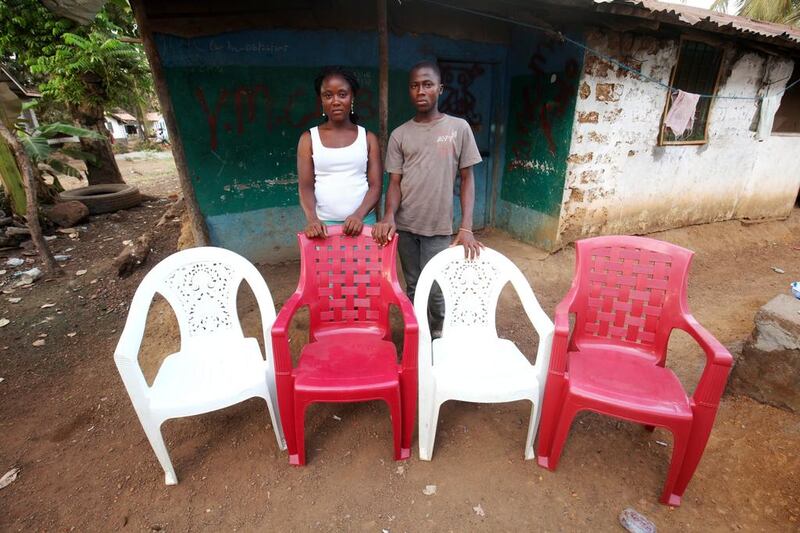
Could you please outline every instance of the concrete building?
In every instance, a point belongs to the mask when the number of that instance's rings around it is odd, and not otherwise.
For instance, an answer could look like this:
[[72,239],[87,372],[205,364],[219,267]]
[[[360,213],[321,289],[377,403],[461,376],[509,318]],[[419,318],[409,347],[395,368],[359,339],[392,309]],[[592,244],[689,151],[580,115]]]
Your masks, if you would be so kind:
[[[800,30],[649,0],[518,0],[499,3],[430,1],[388,2],[388,127],[394,128],[413,115],[406,88],[408,68],[421,59],[437,60],[443,71],[442,111],[464,117],[472,126],[485,161],[476,167],[475,227],[496,226],[550,251],[584,236],[608,233],[645,233],[677,226],[735,218],[755,220],[786,216],[797,198],[800,175],[795,159],[800,147],[800,84],[781,94],[798,76],[795,61],[800,54]],[[194,205],[196,225],[206,226],[211,243],[231,248],[256,261],[279,261],[296,255],[294,233],[305,225],[298,203],[295,152],[300,133],[319,122],[319,106],[311,84],[321,65],[342,64],[354,70],[363,85],[355,106],[366,128],[378,132],[379,35],[376,2],[357,1],[255,3],[243,0],[220,3],[173,3],[139,0],[133,3],[156,74],[162,108],[171,131],[184,190]],[[692,128],[677,137],[662,124],[675,95],[667,87],[712,96],[698,101]]]

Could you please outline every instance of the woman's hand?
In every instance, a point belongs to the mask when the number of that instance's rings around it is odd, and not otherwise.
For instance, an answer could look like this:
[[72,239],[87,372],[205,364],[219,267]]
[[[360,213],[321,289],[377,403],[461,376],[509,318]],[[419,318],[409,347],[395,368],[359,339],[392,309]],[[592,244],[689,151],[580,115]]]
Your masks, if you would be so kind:
[[304,230],[306,237],[311,238],[325,238],[327,235],[326,227],[324,223],[317,218],[309,221]]
[[346,218],[343,225],[343,234],[350,236],[356,236],[360,234],[362,230],[363,226],[363,219],[355,214],[352,214]]

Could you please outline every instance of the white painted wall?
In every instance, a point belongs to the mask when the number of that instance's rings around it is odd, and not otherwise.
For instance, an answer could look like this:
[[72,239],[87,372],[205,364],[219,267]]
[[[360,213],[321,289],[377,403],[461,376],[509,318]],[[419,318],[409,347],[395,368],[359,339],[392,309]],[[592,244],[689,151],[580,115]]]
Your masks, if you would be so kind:
[[128,137],[124,125],[111,116],[106,116],[106,126],[111,133],[114,139],[127,139]]
[[156,141],[168,141],[169,137],[165,121],[162,117],[158,121],[150,121],[150,129]]
[[[800,187],[800,172],[796,154],[800,154],[800,137],[769,137],[764,141],[757,140],[755,130],[760,108],[756,100],[714,100],[709,117],[708,144],[658,147],[657,140],[666,97],[666,88],[638,79],[595,57],[587,55],[579,89],[559,230],[561,244],[589,235],[623,233],[646,233],[684,225],[736,218],[754,219],[788,215]],[[678,54],[678,41],[596,31],[587,34],[587,45],[628,64],[640,62],[644,73],[667,84]],[[781,80],[790,74],[794,64],[788,59],[773,58],[769,63],[765,55],[735,50],[732,46],[726,49],[718,95],[752,96],[759,93],[765,80]],[[785,79],[771,86],[773,91],[781,89],[786,83]]]

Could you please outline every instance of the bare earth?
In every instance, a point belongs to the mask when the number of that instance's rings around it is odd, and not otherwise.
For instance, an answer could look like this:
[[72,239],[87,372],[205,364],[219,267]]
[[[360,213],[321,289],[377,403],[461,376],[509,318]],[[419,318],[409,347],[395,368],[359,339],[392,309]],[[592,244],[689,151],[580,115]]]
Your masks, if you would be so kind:
[[[170,202],[160,199],[114,216],[93,217],[76,241],[62,234],[51,244],[58,253],[72,247],[63,280],[40,280],[31,287],[0,295],[0,317],[12,320],[0,332],[0,476],[14,466],[21,468],[18,479],[0,491],[0,531],[236,531],[463,531],[467,530],[620,531],[616,516],[626,507],[635,507],[664,531],[798,531],[800,515],[800,416],[736,396],[725,395],[708,447],[680,508],[673,509],[657,503],[671,453],[671,435],[660,429],[651,434],[641,427],[588,413],[575,422],[557,473],[551,473],[522,458],[530,404],[480,405],[450,402],[442,408],[433,462],[409,461],[393,462],[388,410],[378,403],[312,406],[307,419],[308,466],[290,468],[286,454],[278,450],[264,403],[257,398],[212,414],[166,422],[163,430],[181,483],[168,488],[116,371],[112,356],[131,298],[146,269],[175,250],[180,224],[172,223],[157,234],[148,265],[127,279],[118,279],[109,264],[124,244],[155,224]],[[729,222],[684,228],[654,235],[697,251],[689,285],[690,304],[697,318],[726,345],[746,339],[756,310],[800,276],[800,210],[788,220],[750,226]],[[549,256],[494,230],[480,237],[486,244],[510,256],[525,273],[549,314],[570,285],[575,251],[570,248]],[[162,300],[154,305],[140,359],[150,380],[167,350],[179,345],[173,314]],[[125,179],[147,194],[163,198],[178,191],[172,160],[120,161]],[[536,339],[514,294],[503,294],[498,317],[499,330],[532,358]],[[702,369],[705,357],[686,335],[674,335],[668,362],[691,391]],[[279,306],[294,290],[299,264],[260,268]],[[256,337],[260,321],[251,295],[244,290],[239,311],[248,333]],[[8,289],[14,268],[4,266],[6,256],[22,257],[18,252],[0,252],[0,289]],[[293,323],[292,346],[303,344],[305,319],[301,316]],[[427,484],[438,487],[434,496],[422,494]]]

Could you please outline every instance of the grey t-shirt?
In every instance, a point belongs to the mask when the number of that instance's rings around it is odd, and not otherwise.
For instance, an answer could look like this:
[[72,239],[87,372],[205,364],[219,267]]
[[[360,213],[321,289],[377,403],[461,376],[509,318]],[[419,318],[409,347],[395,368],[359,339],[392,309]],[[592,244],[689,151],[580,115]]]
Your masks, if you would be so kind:
[[452,235],[454,182],[458,170],[472,166],[482,161],[471,128],[464,119],[445,115],[438,120],[428,123],[420,123],[410,120],[400,126],[392,132],[388,145],[385,164],[388,173],[402,174],[400,204],[394,218],[398,229],[425,236]]

